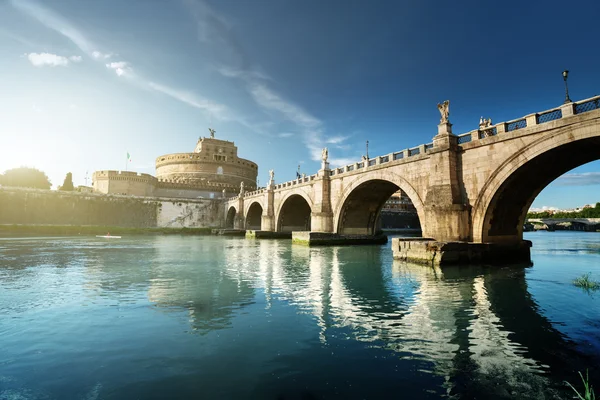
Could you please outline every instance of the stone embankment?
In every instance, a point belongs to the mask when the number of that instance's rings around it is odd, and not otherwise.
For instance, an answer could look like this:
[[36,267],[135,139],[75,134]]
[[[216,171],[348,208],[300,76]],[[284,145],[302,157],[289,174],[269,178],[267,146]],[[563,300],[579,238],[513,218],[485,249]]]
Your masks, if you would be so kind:
[[126,228],[207,228],[220,226],[221,204],[218,200],[206,199],[179,199],[110,195],[86,193],[2,187],[0,191],[0,225],[41,226],[106,226]]

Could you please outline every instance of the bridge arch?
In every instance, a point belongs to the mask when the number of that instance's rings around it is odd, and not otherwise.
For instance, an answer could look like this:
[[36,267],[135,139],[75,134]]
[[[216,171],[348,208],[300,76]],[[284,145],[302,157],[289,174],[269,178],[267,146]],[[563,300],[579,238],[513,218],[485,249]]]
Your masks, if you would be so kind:
[[473,219],[472,234],[474,242],[515,242],[523,239],[523,225],[529,208],[539,193],[554,180],[572,169],[592,161],[600,159],[600,126],[595,119],[581,124],[575,128],[571,126],[562,127],[541,137],[510,157],[493,172],[485,183],[474,204],[472,213]]
[[225,223],[225,228],[232,229],[234,228],[234,224],[236,215],[237,214],[237,210],[235,206],[230,206],[227,212]]
[[259,201],[253,201],[249,206],[245,214],[246,216],[246,229],[253,230],[261,230],[263,208]]
[[279,232],[302,231],[311,231],[312,200],[307,194],[302,191],[293,191],[281,199],[276,215],[276,231]]
[[340,234],[375,234],[377,222],[382,207],[392,194],[401,189],[409,197],[415,208],[421,225],[425,221],[424,206],[420,196],[406,179],[394,173],[386,171],[375,171],[361,175],[356,179],[347,184],[341,196],[333,207],[335,231]]

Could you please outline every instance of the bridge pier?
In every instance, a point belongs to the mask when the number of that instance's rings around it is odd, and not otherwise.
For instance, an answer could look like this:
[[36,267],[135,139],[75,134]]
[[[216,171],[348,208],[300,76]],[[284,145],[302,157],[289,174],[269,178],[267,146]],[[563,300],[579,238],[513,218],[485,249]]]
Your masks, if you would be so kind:
[[321,170],[318,171],[317,178],[313,190],[314,199],[315,199],[311,214],[311,232],[318,232],[333,233],[334,231],[333,220],[333,214],[331,204],[331,183],[329,163],[327,161],[323,161]]
[[393,259],[413,262],[435,266],[454,265],[483,264],[531,263],[530,250],[532,243],[527,240],[514,243],[480,243],[458,242],[444,242],[426,238],[392,238]]

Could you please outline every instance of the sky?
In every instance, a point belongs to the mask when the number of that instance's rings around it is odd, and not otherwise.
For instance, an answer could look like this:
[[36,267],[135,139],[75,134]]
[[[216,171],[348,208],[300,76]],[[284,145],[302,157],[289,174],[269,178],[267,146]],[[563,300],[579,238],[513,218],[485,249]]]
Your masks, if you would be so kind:
[[[320,167],[321,148],[328,147],[332,167],[359,161],[369,140],[369,155],[373,157],[431,142],[440,119],[436,104],[449,99],[454,134],[475,130],[481,116],[500,123],[561,105],[565,96],[562,70],[569,69],[569,96],[576,101],[600,94],[597,16],[600,2],[583,0],[575,7],[560,1],[444,2],[435,1],[293,0],[181,0],[159,1],[137,0],[0,0],[0,171],[25,165],[43,170],[56,188],[70,171],[76,185],[90,184],[93,170],[130,170],[153,174],[155,158],[166,153],[192,152],[199,137],[207,136],[211,125],[219,138],[236,142],[238,154],[259,164],[259,185],[264,185],[272,168],[278,183],[293,179],[297,170],[313,175]],[[536,199],[532,207],[570,208],[600,201],[600,160],[572,170],[549,185]]]

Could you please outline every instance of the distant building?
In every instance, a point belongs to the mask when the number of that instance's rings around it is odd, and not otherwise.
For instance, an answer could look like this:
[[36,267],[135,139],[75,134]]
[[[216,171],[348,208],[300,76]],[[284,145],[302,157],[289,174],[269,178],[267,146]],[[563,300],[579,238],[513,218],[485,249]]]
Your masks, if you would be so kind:
[[120,194],[140,196],[193,198],[221,198],[225,196],[232,196],[239,193],[242,181],[246,190],[255,190],[258,167],[254,162],[238,157],[234,142],[216,139],[212,129],[210,138],[202,137],[198,140],[194,152],[188,153],[177,153],[160,156],[156,159],[156,177],[148,174],[126,171],[102,170],[94,172],[92,178],[92,187],[95,192],[110,194]]
[[417,212],[412,202],[406,193],[401,190],[399,190],[391,196],[385,203],[382,208],[382,211],[402,211]]

